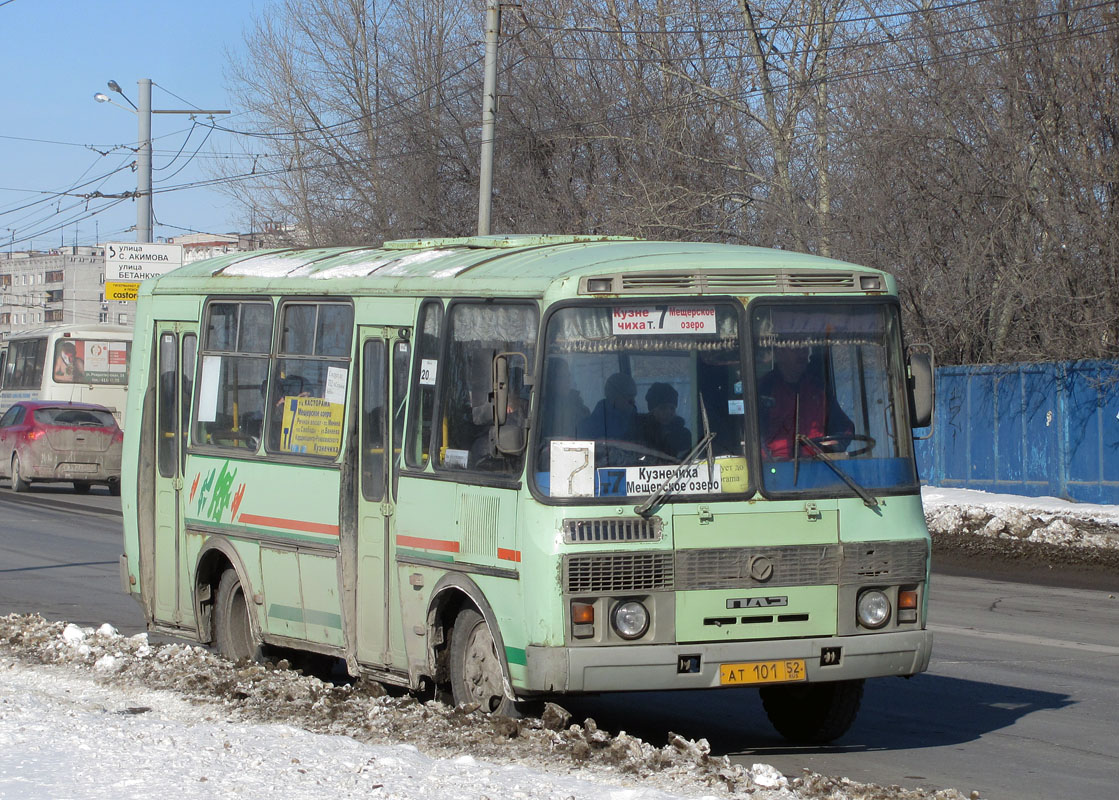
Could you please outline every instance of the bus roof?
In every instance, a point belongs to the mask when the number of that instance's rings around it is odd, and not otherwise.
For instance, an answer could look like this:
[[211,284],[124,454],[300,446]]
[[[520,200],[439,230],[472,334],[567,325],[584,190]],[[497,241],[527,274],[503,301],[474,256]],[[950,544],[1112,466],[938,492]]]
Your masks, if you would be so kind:
[[69,338],[95,338],[99,336],[123,336],[132,337],[133,327],[104,323],[70,323],[60,325],[21,330],[10,334],[6,337],[5,341],[20,339],[46,337],[52,335],[59,335]]
[[[884,275],[880,271],[803,253],[748,246],[709,243],[649,241],[624,237],[531,235],[415,239],[384,242],[380,247],[294,248],[231,254],[191,263],[144,284],[142,291],[163,294],[273,290],[278,292],[349,293],[441,293],[433,282],[450,282],[454,294],[493,294],[497,286],[503,295],[542,296],[553,284],[567,283],[571,294],[584,287],[586,278],[606,276],[614,281],[596,293],[622,294],[691,293],[734,294],[764,292],[844,291],[859,290],[856,275]],[[807,272],[817,278],[817,286],[797,289],[787,278]],[[648,273],[655,280],[623,281],[621,276],[637,272]],[[701,278],[710,272],[717,277],[711,282]],[[320,281],[330,279],[329,290]]]

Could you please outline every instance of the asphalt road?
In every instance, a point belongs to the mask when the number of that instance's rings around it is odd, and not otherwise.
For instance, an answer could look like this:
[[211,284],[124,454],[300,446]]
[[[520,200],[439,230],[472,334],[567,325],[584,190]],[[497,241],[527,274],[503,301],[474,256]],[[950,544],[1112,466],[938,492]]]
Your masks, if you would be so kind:
[[31,493],[13,494],[6,486],[0,490],[0,613],[38,613],[49,619],[63,619],[85,626],[110,622],[123,633],[133,634],[144,630],[144,620],[138,604],[120,590],[119,561],[122,550],[122,526],[119,498],[109,496],[105,487],[93,487],[89,496],[74,495],[69,484],[35,484]]
[[[803,769],[885,785],[976,790],[989,800],[1113,800],[1119,774],[1119,590],[1057,586],[936,573],[930,603],[935,642],[930,672],[911,679],[869,680],[859,718],[849,733],[830,748],[790,748],[771,730],[755,690],[615,695],[562,700],[578,719],[590,715],[606,730],[625,730],[659,746],[671,731],[710,741],[713,752],[745,765],[766,761],[793,776]],[[86,625],[110,622],[125,634],[143,630],[139,607],[119,589],[120,520],[118,499],[97,492],[84,498],[48,485],[22,496],[0,487],[0,614],[33,612]]]

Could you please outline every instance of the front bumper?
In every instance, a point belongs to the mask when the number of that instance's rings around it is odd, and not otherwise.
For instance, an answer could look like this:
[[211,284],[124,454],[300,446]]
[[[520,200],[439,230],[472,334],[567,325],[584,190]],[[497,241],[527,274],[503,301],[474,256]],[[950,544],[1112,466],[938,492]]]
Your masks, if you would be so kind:
[[[526,650],[526,692],[589,692],[721,688],[719,664],[804,658],[808,682],[823,682],[889,676],[910,676],[926,670],[931,656],[932,632],[925,630],[866,635],[749,642],[581,647],[549,647],[529,646]],[[699,656],[699,672],[678,673],[681,656]],[[827,648],[840,648],[839,664],[822,666],[821,653]]]

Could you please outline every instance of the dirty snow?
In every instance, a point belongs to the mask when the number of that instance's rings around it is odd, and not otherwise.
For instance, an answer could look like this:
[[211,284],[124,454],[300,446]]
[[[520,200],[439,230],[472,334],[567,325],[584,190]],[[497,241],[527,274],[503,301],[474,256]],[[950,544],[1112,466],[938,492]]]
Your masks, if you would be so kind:
[[288,668],[286,663],[234,665],[195,645],[150,643],[146,634],[123,638],[108,624],[96,630],[25,615],[0,616],[0,798],[68,798],[100,800],[179,794],[200,798],[375,798],[461,800],[509,798],[639,800],[750,798],[757,800],[849,800],[874,797],[889,800],[963,800],[955,789],[933,793],[867,785],[810,774],[790,780],[770,765],[756,764],[747,769],[711,755],[708,743],[674,736],[660,749],[631,736],[604,732],[589,719],[574,724],[564,709],[550,704],[540,717],[513,721],[407,696],[390,698],[378,684],[330,684]]
[[[711,754],[708,743],[672,735],[660,749],[634,737],[599,730],[592,719],[576,721],[559,705],[548,704],[540,717],[508,721],[409,695],[390,697],[378,683],[332,684],[289,668],[287,662],[233,665],[199,646],[150,642],[146,634],[123,638],[107,623],[97,630],[25,615],[0,616],[0,798],[74,798],[78,800],[141,798],[172,792],[198,798],[376,798],[452,800],[527,798],[546,800],[666,800],[734,798],[769,800],[961,800],[966,796],[952,789],[933,793],[867,784],[809,773],[790,779],[768,764],[755,764],[748,769]],[[1119,550],[1119,507],[1070,503],[1053,498],[1028,498],[928,487],[923,490],[926,518],[933,536],[962,537],[1016,549],[1039,547],[1100,556]]]
[[922,496],[926,519],[931,535],[968,533],[991,538],[1057,546],[1062,548],[1119,550],[1119,506],[1076,503],[1050,497],[1025,497],[970,490],[923,487]]

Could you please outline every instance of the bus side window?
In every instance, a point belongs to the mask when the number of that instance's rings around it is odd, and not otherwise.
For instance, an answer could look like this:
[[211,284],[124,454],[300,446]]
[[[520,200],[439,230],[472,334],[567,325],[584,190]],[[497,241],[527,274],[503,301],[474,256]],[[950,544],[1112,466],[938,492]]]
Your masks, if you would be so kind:
[[361,481],[362,496],[367,500],[378,501],[384,499],[385,481],[385,402],[386,364],[384,339],[366,341],[362,358]]
[[[494,358],[499,354],[518,354],[524,357],[512,359],[519,365],[534,364],[537,312],[535,305],[506,303],[501,304],[469,302],[454,304],[449,314],[449,348],[445,374],[442,382],[441,429],[435,432],[441,444],[435,466],[447,469],[467,469],[493,473],[515,474],[520,471],[523,453],[503,453],[497,446],[492,395]],[[526,427],[529,401],[523,366],[510,370],[506,414],[507,425]]]
[[267,381],[273,310],[270,302],[220,301],[208,303],[206,314],[206,330],[202,353],[203,363],[203,377],[192,439],[194,443],[256,451],[264,402],[261,387]]
[[161,476],[167,478],[175,477],[176,451],[176,428],[175,424],[176,410],[175,396],[178,379],[178,369],[177,336],[171,332],[160,336],[159,353],[159,375],[157,464]]
[[409,467],[423,469],[429,463],[429,449],[431,445],[436,383],[439,377],[440,335],[443,312],[442,305],[438,300],[428,300],[421,306],[417,328],[416,349],[412,381],[413,397],[406,435],[405,462]]
[[273,363],[271,387],[267,407],[267,448],[269,452],[293,453],[334,459],[341,452],[353,331],[353,307],[348,303],[300,300],[285,301],[281,306],[276,358]]

